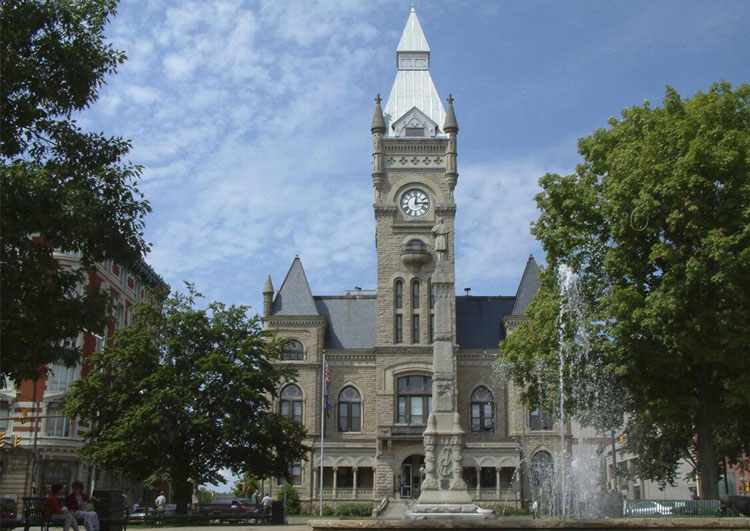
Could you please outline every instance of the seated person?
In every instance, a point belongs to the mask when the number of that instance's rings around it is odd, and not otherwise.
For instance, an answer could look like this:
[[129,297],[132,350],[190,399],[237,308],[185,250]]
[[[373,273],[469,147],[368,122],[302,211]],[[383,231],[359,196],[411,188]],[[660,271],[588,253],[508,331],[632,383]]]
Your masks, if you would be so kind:
[[58,497],[63,491],[63,484],[53,484],[49,495],[43,504],[43,514],[45,518],[48,518],[55,522],[62,523],[65,531],[68,531],[72,527],[74,531],[79,531],[78,525],[74,516],[60,505]]
[[75,480],[72,484],[72,492],[66,498],[65,504],[74,515],[76,519],[82,522],[87,531],[100,531],[100,525],[98,516],[95,511],[87,511],[83,509],[89,500],[89,496],[83,492],[83,483]]

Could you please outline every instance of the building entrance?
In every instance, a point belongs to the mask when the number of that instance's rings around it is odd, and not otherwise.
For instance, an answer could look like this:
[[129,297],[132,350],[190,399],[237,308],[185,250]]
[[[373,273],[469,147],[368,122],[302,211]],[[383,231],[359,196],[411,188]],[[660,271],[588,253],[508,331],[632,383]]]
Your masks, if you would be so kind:
[[424,456],[416,454],[408,457],[401,464],[399,479],[399,494],[401,498],[417,498],[420,493],[421,478],[420,471],[424,464]]

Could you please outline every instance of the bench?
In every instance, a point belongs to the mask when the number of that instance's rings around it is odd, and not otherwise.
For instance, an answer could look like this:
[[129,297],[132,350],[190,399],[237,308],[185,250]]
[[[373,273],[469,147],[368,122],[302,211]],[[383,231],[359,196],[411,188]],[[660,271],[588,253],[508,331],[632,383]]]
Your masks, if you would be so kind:
[[[23,497],[24,507],[24,518],[17,527],[23,525],[24,531],[28,531],[33,527],[38,527],[43,531],[48,531],[50,527],[63,527],[63,522],[59,520],[53,520],[44,516],[43,511],[43,505],[46,498],[38,496]],[[110,531],[111,527],[121,526],[124,531],[127,529],[127,513],[124,509],[122,514],[118,516],[110,516],[109,506],[100,510],[96,511],[99,516],[101,531]],[[83,523],[81,519],[77,519],[77,522],[81,528]],[[61,507],[65,501],[61,499]]]

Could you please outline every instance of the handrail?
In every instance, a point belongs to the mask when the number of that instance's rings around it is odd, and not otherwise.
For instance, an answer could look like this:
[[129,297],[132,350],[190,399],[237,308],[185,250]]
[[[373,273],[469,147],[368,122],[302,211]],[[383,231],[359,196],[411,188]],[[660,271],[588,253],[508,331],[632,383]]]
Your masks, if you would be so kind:
[[387,496],[382,499],[380,503],[377,507],[373,509],[372,516],[375,517],[380,517],[380,516],[387,508],[389,504],[389,499]]

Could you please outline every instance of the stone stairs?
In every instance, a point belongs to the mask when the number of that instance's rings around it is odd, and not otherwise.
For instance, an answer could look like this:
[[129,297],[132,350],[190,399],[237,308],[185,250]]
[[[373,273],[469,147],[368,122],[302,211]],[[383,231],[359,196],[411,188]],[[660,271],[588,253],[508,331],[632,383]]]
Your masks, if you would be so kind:
[[390,498],[386,510],[377,518],[387,520],[399,520],[403,519],[408,508],[408,502],[412,500],[401,500]]

